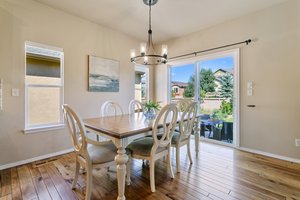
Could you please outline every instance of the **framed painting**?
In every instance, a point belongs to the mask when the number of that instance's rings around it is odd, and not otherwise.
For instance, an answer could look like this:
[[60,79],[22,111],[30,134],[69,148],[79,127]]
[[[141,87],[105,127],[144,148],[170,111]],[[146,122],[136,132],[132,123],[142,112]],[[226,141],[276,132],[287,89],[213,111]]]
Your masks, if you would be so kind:
[[91,92],[119,92],[119,62],[114,60],[106,59],[94,56],[89,55],[89,79],[88,90]]

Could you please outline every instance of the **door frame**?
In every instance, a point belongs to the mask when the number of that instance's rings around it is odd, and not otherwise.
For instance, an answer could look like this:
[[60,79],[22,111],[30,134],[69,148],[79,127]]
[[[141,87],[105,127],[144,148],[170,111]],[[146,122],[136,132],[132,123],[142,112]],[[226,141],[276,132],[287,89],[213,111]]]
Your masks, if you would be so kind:
[[150,71],[148,66],[139,65],[135,65],[134,68],[134,74],[136,71],[140,72],[144,72],[146,75],[146,96],[147,96],[146,101],[147,103],[150,99],[150,83],[149,78],[150,80],[150,75],[149,71]]
[[[200,137],[200,140],[206,141],[223,145],[233,147],[240,147],[240,48],[236,48],[234,49],[220,51],[204,55],[197,56],[192,58],[180,60],[181,61],[175,61],[168,63],[167,74],[167,87],[168,85],[167,94],[167,100],[169,104],[171,101],[171,70],[172,66],[177,65],[182,65],[187,64],[194,63],[195,77],[194,76],[195,83],[199,83],[199,76],[196,74],[199,74],[200,67],[198,67],[198,63],[201,61],[215,58],[227,56],[229,55],[234,57],[234,92],[233,105],[234,103],[233,110],[234,119],[233,128],[233,142],[232,144],[205,138]],[[200,96],[198,93],[200,84],[196,84],[194,93],[195,95],[194,99],[198,104],[200,109]]]

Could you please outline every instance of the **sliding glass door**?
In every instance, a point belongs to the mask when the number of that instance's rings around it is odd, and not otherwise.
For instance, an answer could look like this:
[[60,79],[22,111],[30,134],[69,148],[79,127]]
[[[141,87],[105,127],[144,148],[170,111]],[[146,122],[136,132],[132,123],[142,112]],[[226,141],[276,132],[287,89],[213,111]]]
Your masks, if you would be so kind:
[[198,80],[198,95],[200,103],[201,127],[200,136],[207,139],[231,144],[236,142],[235,132],[238,112],[237,107],[237,96],[236,89],[238,82],[237,63],[237,51],[225,52],[227,53],[214,54],[203,58],[197,62]]
[[238,115],[239,111],[238,104],[238,85],[239,81],[238,72],[238,50],[232,50],[230,51],[212,54],[200,57],[192,61],[182,64],[175,64],[171,66],[169,71],[170,75],[170,100],[173,102],[177,102],[180,100],[194,100],[198,102],[199,108],[198,112],[201,118],[200,123],[201,128],[200,135],[202,139],[214,141],[221,143],[237,146],[238,145]]

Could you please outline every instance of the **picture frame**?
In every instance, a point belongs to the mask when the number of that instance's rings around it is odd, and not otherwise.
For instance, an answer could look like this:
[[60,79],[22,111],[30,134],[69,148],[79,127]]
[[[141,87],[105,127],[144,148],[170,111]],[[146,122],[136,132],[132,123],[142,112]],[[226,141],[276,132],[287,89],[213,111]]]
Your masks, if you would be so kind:
[[103,58],[95,56],[89,55],[88,58],[88,69],[89,67],[88,74],[88,91],[91,92],[119,92],[119,61],[108,59]]

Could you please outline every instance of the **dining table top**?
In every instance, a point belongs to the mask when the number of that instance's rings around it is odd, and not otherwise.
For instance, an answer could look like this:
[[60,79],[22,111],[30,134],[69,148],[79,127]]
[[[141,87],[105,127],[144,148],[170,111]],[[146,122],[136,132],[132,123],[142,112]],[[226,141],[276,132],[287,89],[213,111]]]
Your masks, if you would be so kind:
[[[147,132],[152,130],[152,126],[154,121],[154,119],[147,119],[142,112],[136,112],[138,113],[127,114],[112,116],[98,117],[83,119],[84,126],[92,130],[106,134],[112,137],[120,139],[123,138],[130,137],[130,136],[138,134]],[[179,122],[182,114],[180,111],[178,114],[177,122]],[[162,126],[162,123],[159,123],[159,126]]]
[[152,130],[152,126],[154,119],[147,119],[142,112],[128,114],[112,116],[99,117],[84,119],[83,120],[85,127],[108,135],[117,138],[124,138],[141,133],[147,132]]

